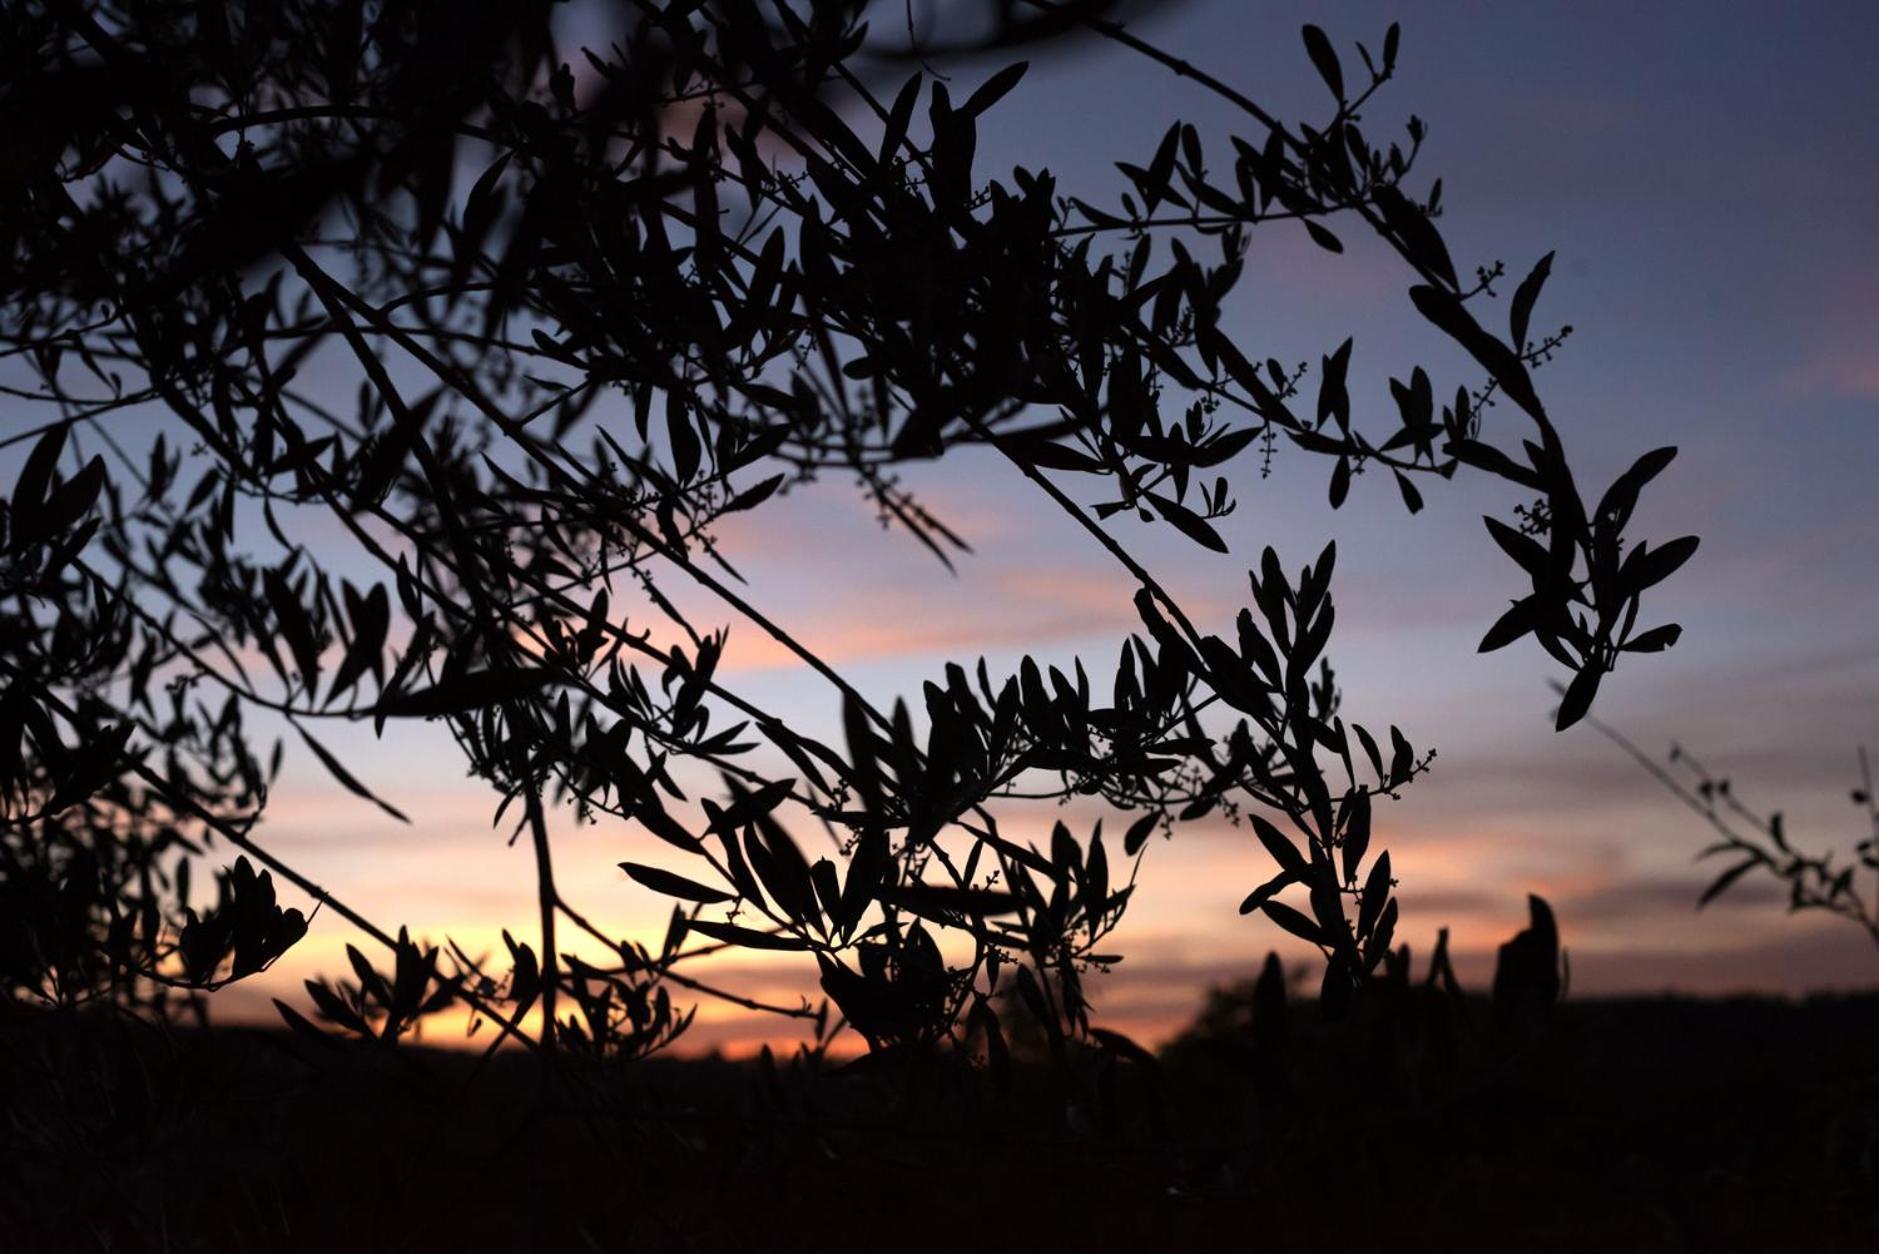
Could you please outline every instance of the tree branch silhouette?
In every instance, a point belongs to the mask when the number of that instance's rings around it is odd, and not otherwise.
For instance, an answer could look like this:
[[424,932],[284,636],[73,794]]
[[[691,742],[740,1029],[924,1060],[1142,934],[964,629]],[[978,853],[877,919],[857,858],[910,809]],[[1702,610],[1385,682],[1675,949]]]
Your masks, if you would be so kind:
[[[1531,582],[1482,639],[1483,650],[1531,636],[1572,675],[1557,725],[1582,718],[1619,655],[1667,648],[1676,626],[1637,630],[1642,597],[1697,547],[1624,541],[1639,494],[1675,451],[1647,453],[1588,509],[1533,378],[1567,332],[1528,334],[1551,257],[1516,287],[1504,337],[1479,316],[1504,267],[1459,271],[1439,230],[1440,181],[1411,194],[1425,128],[1379,142],[1363,129],[1396,65],[1397,29],[1352,74],[1316,26],[1302,40],[1329,93],[1317,121],[1282,121],[1224,80],[1141,39],[1105,4],[991,5],[980,52],[1086,29],[1227,102],[1258,128],[1213,175],[1200,131],[1177,121],[1143,160],[1117,162],[1132,190],[1099,207],[1039,169],[991,179],[975,168],[979,128],[1024,81],[1024,64],[1000,66],[962,96],[925,68],[888,90],[861,3],[621,5],[579,75],[559,60],[551,6],[380,5],[362,25],[313,0],[239,13],[102,1],[14,5],[0,23],[18,78],[0,90],[0,119],[27,125],[0,206],[0,357],[57,416],[0,435],[26,452],[1,535],[0,892],[79,901],[85,921],[57,963],[20,948],[0,975],[11,999],[167,998],[222,987],[278,960],[307,924],[274,898],[277,875],[390,951],[389,972],[348,946],[351,975],[308,985],[321,1025],[283,1008],[303,1035],[338,1028],[390,1047],[453,1001],[545,1053],[633,1060],[666,1047],[692,1022],[670,989],[793,1020],[846,1024],[881,1058],[1004,1049],[1000,1015],[1028,1014],[1061,1062],[1082,1048],[1133,1059],[1140,1049],[1093,1023],[1083,975],[1117,961],[1108,942],[1139,888],[1149,839],[1215,812],[1250,827],[1275,869],[1241,907],[1318,948],[1332,1013],[1388,978],[1399,905],[1370,806],[1428,772],[1435,753],[1344,721],[1330,657],[1334,547],[1293,574],[1266,548],[1229,634],[1211,635],[1113,529],[1125,513],[1222,552],[1234,460],[1256,449],[1267,474],[1282,447],[1328,461],[1334,509],[1367,467],[1388,470],[1410,514],[1428,484],[1469,466],[1534,496],[1489,535]],[[873,699],[753,593],[716,539],[721,523],[837,473],[950,572],[971,550],[903,481],[908,467],[989,446],[1136,580],[1142,630],[1121,639],[1113,672],[1022,658],[1009,676],[956,663],[893,703]],[[490,958],[392,933],[292,868],[255,837],[290,740],[348,790],[401,817],[323,738],[328,727],[367,723],[380,738],[435,722],[532,850],[536,940]],[[1396,430],[1364,432],[1347,341],[1320,359],[1316,393],[1236,332],[1234,303],[1252,231],[1301,230],[1332,255],[1346,223],[1383,239],[1403,269],[1415,313],[1474,363],[1445,404],[1425,367],[1388,382]],[[632,890],[673,900],[664,937],[614,937],[556,885],[555,815],[608,821]],[[679,609],[684,585],[803,664],[842,715],[842,744],[825,744],[721,674],[730,626]],[[795,954],[829,1000],[794,1008],[675,966],[743,950]],[[1119,842],[1054,821],[1047,843],[1007,838],[1003,809],[1093,797],[1127,825]],[[214,836],[243,851],[200,910],[187,881]],[[1497,399],[1519,408],[1532,438],[1482,430]],[[800,818],[823,826],[832,847],[812,858],[789,829]],[[648,835],[671,866],[639,860]]]

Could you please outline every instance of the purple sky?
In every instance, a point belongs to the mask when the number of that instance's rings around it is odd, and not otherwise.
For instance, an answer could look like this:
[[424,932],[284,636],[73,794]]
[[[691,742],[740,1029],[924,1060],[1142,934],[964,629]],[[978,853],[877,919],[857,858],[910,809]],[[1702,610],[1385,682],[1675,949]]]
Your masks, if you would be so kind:
[[[1303,20],[1322,23],[1342,49],[1404,20],[1399,79],[1369,111],[1373,136],[1415,111],[1431,126],[1422,179],[1444,178],[1445,232],[1460,269],[1502,258],[1516,277],[1549,248],[1559,254],[1535,327],[1572,323],[1577,333],[1538,380],[1586,483],[1604,483],[1647,448],[1683,446],[1634,524],[1643,537],[1703,536],[1702,551],[1646,608],[1687,630],[1671,653],[1636,660],[1607,683],[1596,712],[1655,752],[1680,737],[1809,845],[1848,844],[1855,746],[1879,737],[1879,610],[1868,480],[1879,461],[1879,176],[1869,127],[1879,112],[1879,11],[1867,4],[1767,5],[1449,4],[1304,6],[1192,0],[1141,26],[1149,36],[1288,114],[1316,110],[1321,92],[1296,36]],[[1236,556],[1215,558],[1163,529],[1118,523],[1122,536],[1218,631],[1245,597],[1244,566],[1268,542],[1295,568],[1337,538],[1339,626],[1331,648],[1352,715],[1440,749],[1436,773],[1379,814],[1407,907],[1402,935],[1424,956],[1438,926],[1453,927],[1464,980],[1484,981],[1494,946],[1521,925],[1528,891],[1547,894],[1560,914],[1578,991],[1787,991],[1872,982],[1879,958],[1853,930],[1783,913],[1765,892],[1694,913],[1705,829],[1592,730],[1550,731],[1549,661],[1530,643],[1483,658],[1473,648],[1521,579],[1488,542],[1480,514],[1506,514],[1516,498],[1468,478],[1428,489],[1429,509],[1409,519],[1387,479],[1360,479],[1342,512],[1324,504],[1328,465],[1282,449],[1268,481],[1249,455],[1232,467],[1241,505],[1224,530]],[[949,580],[903,535],[882,532],[855,490],[833,480],[789,496],[724,535],[761,605],[880,697],[912,692],[946,660],[1087,657],[1103,671],[1134,620],[1128,580],[1004,465],[972,455],[910,472],[909,481],[977,550]],[[485,947],[503,924],[529,926],[528,854],[488,828],[492,800],[463,778],[442,737],[419,729],[376,745],[366,730],[329,741],[417,821],[401,829],[294,761],[262,836],[374,916]],[[1153,1040],[1177,1026],[1209,983],[1251,971],[1280,934],[1234,908],[1267,871],[1245,832],[1204,821],[1153,847],[1118,945],[1130,958],[1098,990],[1111,1022]],[[1014,162],[1054,170],[1064,191],[1101,201],[1119,189],[1112,159],[1142,161],[1177,116],[1223,152],[1234,121],[1198,91],[1105,46],[1092,42],[1039,63],[983,126],[980,174],[1003,176]],[[1328,256],[1282,225],[1256,242],[1232,329],[1254,357],[1312,361],[1354,333],[1353,395],[1375,415],[1387,378],[1423,360],[1458,375],[1406,302],[1404,275],[1371,247]],[[645,834],[567,823],[560,861],[575,896],[611,926],[657,928],[665,907],[614,865],[651,852]],[[832,696],[745,629],[733,627],[735,678],[812,729],[836,726]],[[322,916],[307,943],[241,996],[245,1005],[335,965],[346,927]],[[720,974],[751,992],[807,988],[794,963]],[[702,1019],[696,1043],[735,1042],[769,1027]],[[704,621],[730,621],[695,598]]]

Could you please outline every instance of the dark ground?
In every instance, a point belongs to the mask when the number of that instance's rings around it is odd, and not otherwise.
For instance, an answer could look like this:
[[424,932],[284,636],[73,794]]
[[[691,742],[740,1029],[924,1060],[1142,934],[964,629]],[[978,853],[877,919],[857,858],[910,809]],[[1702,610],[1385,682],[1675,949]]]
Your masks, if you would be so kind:
[[471,1083],[472,1056],[431,1049],[322,1048],[292,1034],[230,1029],[159,1034],[148,1027],[29,1019],[0,1022],[0,1251],[40,1251],[981,1250],[1432,1250],[1879,1251],[1879,994],[1802,1002],[1648,1000],[1566,1003],[1544,1029],[1496,1025],[1486,1004],[1458,1005],[1419,991],[1401,1007],[1327,1027],[1308,1003],[1248,1024],[1243,1007],[1218,1003],[1210,1031],[1170,1046],[1157,1064],[1081,1057],[1073,1084],[1044,1066],[1018,1067],[1002,1094],[983,1069],[829,1075],[717,1061],[656,1061],[623,1068],[570,1067],[552,1079],[528,1056],[502,1053]]

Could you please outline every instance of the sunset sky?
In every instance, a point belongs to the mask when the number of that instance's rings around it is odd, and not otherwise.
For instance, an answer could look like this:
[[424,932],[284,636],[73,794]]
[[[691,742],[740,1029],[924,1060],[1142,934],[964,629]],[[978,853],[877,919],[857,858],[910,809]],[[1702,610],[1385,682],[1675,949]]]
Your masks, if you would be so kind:
[[[1399,77],[1367,114],[1374,137],[1416,112],[1431,127],[1418,185],[1443,177],[1444,230],[1461,269],[1502,258],[1516,279],[1548,249],[1558,257],[1534,325],[1576,328],[1562,355],[1537,376],[1584,484],[1601,486],[1651,447],[1682,446],[1633,526],[1640,537],[1702,536],[1698,557],[1646,601],[1648,615],[1686,627],[1672,652],[1633,660],[1607,682],[1595,712],[1656,753],[1680,738],[1809,846],[1850,845],[1856,746],[1879,741],[1879,515],[1870,504],[1879,444],[1879,183],[1871,128],[1879,110],[1879,10],[1866,3],[1806,5],[1458,4],[1307,6],[1192,0],[1141,24],[1143,33],[1290,117],[1317,112],[1322,90],[1297,39],[1301,22],[1319,21],[1342,49],[1404,22]],[[1553,901],[1571,954],[1574,993],[1799,991],[1874,982],[1875,954],[1850,927],[1783,913],[1773,892],[1751,883],[1700,915],[1691,906],[1711,872],[1691,862],[1707,831],[1592,729],[1550,730],[1552,664],[1531,642],[1485,657],[1474,646],[1522,581],[1487,538],[1480,515],[1506,515],[1518,498],[1467,476],[1427,487],[1428,509],[1411,519],[1386,478],[1360,478],[1341,512],[1326,506],[1328,464],[1282,448],[1267,481],[1250,453],[1230,467],[1241,507],[1222,527],[1232,558],[1123,518],[1117,530],[1202,621],[1219,631],[1246,598],[1245,566],[1269,543],[1295,569],[1336,538],[1338,626],[1330,651],[1352,716],[1440,750],[1433,775],[1381,810],[1377,841],[1392,852],[1418,971],[1439,926],[1451,927],[1463,980],[1480,986],[1534,891]],[[975,549],[949,578],[904,533],[883,531],[854,485],[831,478],[725,524],[722,548],[751,579],[750,597],[874,696],[911,695],[947,661],[1083,658],[1102,676],[1135,619],[1128,576],[996,457],[967,454],[908,471],[907,484]],[[292,754],[261,839],[375,918],[487,951],[504,924],[533,939],[530,854],[488,823],[494,804],[438,729],[333,732],[328,743],[415,821],[396,825]],[[1153,845],[1116,946],[1128,960],[1096,985],[1103,1022],[1154,1041],[1177,1029],[1209,985],[1251,972],[1282,934],[1235,907],[1270,872],[1247,832],[1204,819]],[[982,127],[980,175],[1049,167],[1063,191],[1100,203],[1121,189],[1112,160],[1144,161],[1171,120],[1190,120],[1222,154],[1236,121],[1192,87],[1096,40],[1081,40],[1041,59]],[[1463,366],[1413,314],[1402,267],[1350,233],[1338,258],[1283,225],[1259,232],[1230,330],[1253,356],[1312,362],[1354,334],[1353,397],[1379,423],[1388,378],[1424,361],[1453,382]],[[607,926],[657,939],[669,906],[616,869],[621,858],[663,860],[645,832],[562,819],[558,871],[571,896]],[[728,673],[750,696],[840,743],[833,693],[729,613],[696,595],[682,602],[702,622],[732,626]],[[274,971],[223,996],[246,1012],[337,966],[350,929],[328,913]],[[719,969],[712,978],[773,999],[813,991],[806,962]],[[777,1027],[707,1006],[689,1045],[747,1047]],[[1011,811],[1012,831],[1041,839],[1058,816],[1085,834],[1099,811]],[[956,71],[955,97],[986,68]]]

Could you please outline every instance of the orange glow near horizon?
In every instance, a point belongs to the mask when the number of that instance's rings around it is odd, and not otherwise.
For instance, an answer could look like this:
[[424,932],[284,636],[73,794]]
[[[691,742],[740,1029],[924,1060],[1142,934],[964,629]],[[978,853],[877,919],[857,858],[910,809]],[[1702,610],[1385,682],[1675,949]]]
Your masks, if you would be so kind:
[[[1751,992],[1785,981],[1780,945],[1796,928],[1759,907],[1720,903],[1700,917],[1691,910],[1662,918],[1598,917],[1600,897],[1629,884],[1622,872],[1591,864],[1525,878],[1519,891],[1480,893],[1480,884],[1506,882],[1487,855],[1506,844],[1492,831],[1428,833],[1398,828],[1388,841],[1401,883],[1406,920],[1397,938],[1411,945],[1413,972],[1421,977],[1439,925],[1448,928],[1451,956],[1466,987],[1485,993],[1498,946],[1526,923],[1525,891],[1546,896],[1560,914],[1580,995],[1651,993],[1674,987],[1697,993]],[[1264,854],[1243,831],[1199,823],[1170,842],[1151,841],[1135,906],[1114,939],[1125,961],[1088,982],[1098,1023],[1152,1046],[1171,1040],[1196,1015],[1209,988],[1254,975],[1268,948],[1278,950],[1289,968],[1310,969],[1313,952],[1267,923],[1236,914],[1243,888],[1264,878]],[[501,927],[535,946],[527,902],[533,890],[513,877],[525,852],[488,839],[449,858],[455,887],[428,900],[413,935],[450,936],[469,954],[502,954]],[[625,936],[656,944],[666,925],[668,902],[624,877],[613,864],[626,846],[588,829],[574,832],[561,861],[563,887],[578,897],[608,904],[598,917]],[[278,996],[310,1014],[298,986],[303,978],[345,974],[344,944],[360,942],[332,917],[323,915],[308,938],[270,971],[217,997],[229,1021],[267,1024],[277,1020],[268,998]],[[672,987],[676,1007],[698,1006],[696,1021],[673,1049],[680,1056],[752,1057],[766,1044],[781,1055],[810,1040],[809,1030]],[[766,1002],[789,1005],[822,1000],[813,965],[804,954],[729,954],[704,956],[683,971]],[[420,1039],[432,1047],[482,1049],[492,1043],[492,1025],[467,1038],[468,1010],[459,1006],[429,1020]],[[1046,812],[1010,821],[1009,835],[1036,841],[1055,816]],[[512,889],[509,911],[499,899],[467,910],[479,882],[504,882]],[[603,961],[607,951],[569,929],[561,948]],[[861,1039],[845,1031],[830,1050],[838,1057],[862,1050]],[[1821,985],[1856,985],[1850,971]],[[1718,924],[1732,936],[1729,947],[1716,946]],[[1819,938],[1820,930],[1800,928],[1802,941]],[[1088,831],[1074,813],[1067,817],[1074,831]],[[661,861],[639,847],[634,856]],[[1575,925],[1575,912],[1595,916]]]

